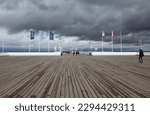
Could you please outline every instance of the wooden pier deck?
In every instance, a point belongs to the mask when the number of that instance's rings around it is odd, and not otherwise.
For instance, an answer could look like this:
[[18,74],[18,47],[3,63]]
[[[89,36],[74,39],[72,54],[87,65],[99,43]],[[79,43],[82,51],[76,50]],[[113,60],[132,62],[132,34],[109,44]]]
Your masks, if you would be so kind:
[[133,56],[91,56],[79,55],[81,56],[63,55],[65,56],[55,57],[0,57],[0,98],[6,97],[15,98],[122,98],[136,98],[143,97],[150,98],[150,57],[144,57],[144,63],[142,64],[138,63],[137,57]]

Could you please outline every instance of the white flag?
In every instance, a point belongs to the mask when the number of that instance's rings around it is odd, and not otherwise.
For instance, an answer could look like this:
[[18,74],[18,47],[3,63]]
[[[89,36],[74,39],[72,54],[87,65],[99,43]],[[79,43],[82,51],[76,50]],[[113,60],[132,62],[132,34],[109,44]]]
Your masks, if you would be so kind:
[[102,37],[106,36],[105,35],[104,31],[102,31]]
[[112,30],[112,37],[114,37],[114,32]]

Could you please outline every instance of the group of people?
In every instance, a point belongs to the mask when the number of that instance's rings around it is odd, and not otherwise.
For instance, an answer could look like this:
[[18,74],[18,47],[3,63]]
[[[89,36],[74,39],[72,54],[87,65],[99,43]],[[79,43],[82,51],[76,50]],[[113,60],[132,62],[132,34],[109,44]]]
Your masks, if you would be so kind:
[[74,49],[72,52],[73,55],[79,55],[80,54],[78,50],[75,51]]
[[[142,63],[143,63],[143,61],[144,53],[142,49],[139,49],[139,62]],[[79,55],[80,54],[78,50],[73,50],[72,52],[68,51],[70,52],[66,52],[70,54],[71,53],[74,55]],[[64,53],[61,53],[61,57],[62,55]],[[92,53],[88,54],[91,55],[91,54]]]
[[61,52],[61,57],[64,53],[67,54],[72,54],[73,56],[76,55],[80,55],[80,52],[77,50],[72,50],[68,51],[65,51]]

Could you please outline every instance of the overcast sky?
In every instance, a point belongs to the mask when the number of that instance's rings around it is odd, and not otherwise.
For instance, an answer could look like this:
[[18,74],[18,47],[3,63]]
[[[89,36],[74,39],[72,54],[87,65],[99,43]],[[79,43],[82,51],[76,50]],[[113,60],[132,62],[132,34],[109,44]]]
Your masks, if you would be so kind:
[[23,33],[29,31],[31,28],[35,30],[45,30],[45,31],[49,30],[53,31],[58,38],[61,37],[66,45],[74,40],[84,41],[84,43],[91,41],[97,41],[97,45],[101,40],[101,33],[102,29],[105,32],[106,36],[104,40],[108,46],[111,41],[111,31],[113,30],[115,34],[115,38],[114,42],[116,45],[119,44],[119,32],[122,31],[123,33],[123,40],[124,44],[131,45],[129,46],[133,47],[137,45],[140,38],[150,52],[150,47],[147,46],[150,44],[150,4],[149,0],[0,0],[0,23],[1,37],[0,39],[4,38],[8,45],[13,46],[23,46],[22,44],[27,41],[27,35],[23,35]]

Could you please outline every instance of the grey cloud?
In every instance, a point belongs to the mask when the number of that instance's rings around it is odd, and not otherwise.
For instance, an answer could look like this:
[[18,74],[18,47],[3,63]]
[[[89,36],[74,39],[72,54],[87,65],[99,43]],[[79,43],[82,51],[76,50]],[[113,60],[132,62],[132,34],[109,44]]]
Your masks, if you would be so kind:
[[[150,4],[149,0],[132,0],[128,1],[124,0],[41,0],[4,0],[0,0],[0,27],[8,29],[9,33],[16,33],[21,31],[25,29],[27,30],[31,28],[38,30],[38,29],[47,30],[49,29],[58,33],[63,36],[77,36],[81,39],[90,40],[101,40],[101,30],[104,30],[108,38],[104,41],[109,42],[111,35],[110,33],[112,29],[117,32],[121,30],[124,32],[124,42],[128,43],[137,41],[142,38],[145,43],[149,43],[149,34],[142,33],[144,32],[149,33],[150,29],[150,22],[149,24],[150,16],[148,13],[150,12]],[[132,37],[128,37],[128,33],[134,32],[134,34]],[[116,43],[120,43],[116,39]],[[135,34],[139,36],[134,36]]]
[[124,27],[129,31],[135,31],[136,32],[137,31],[150,30],[150,25],[149,21],[150,19],[150,15],[148,15],[150,11],[150,9],[143,11],[137,11],[136,13],[132,14],[131,13],[125,21],[124,19]]
[[12,1],[8,0],[0,0],[0,6],[5,9],[9,10],[13,10],[19,8],[23,2],[23,0],[10,0]]

